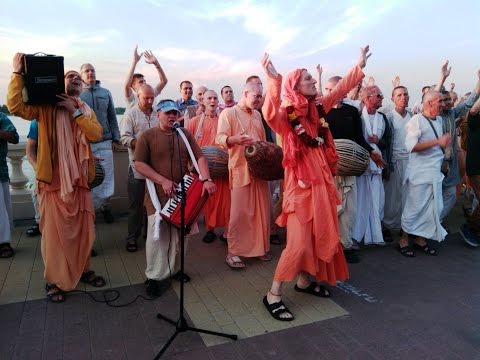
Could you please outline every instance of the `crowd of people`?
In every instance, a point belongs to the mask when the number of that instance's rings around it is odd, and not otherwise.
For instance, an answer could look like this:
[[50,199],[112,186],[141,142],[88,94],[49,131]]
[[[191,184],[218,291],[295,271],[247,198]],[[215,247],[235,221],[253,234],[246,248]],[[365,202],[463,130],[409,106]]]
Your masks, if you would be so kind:
[[[361,49],[358,63],[344,75],[331,77],[322,89],[322,68],[318,65],[316,77],[303,68],[293,70],[283,79],[267,54],[261,59],[266,85],[258,75],[248,77],[237,103],[232,86],[226,85],[220,89],[221,105],[217,92],[204,86],[197,87],[195,101],[192,82],[187,80],[179,84],[181,99],[155,101],[169,81],[157,58],[149,51],[139,54],[135,47],[124,90],[127,109],[119,125],[111,94],[97,79],[94,66],[88,63],[65,73],[65,94],[60,95],[56,105],[31,105],[23,101],[24,76],[23,54],[17,53],[13,60],[13,72],[8,89],[7,105],[11,113],[31,122],[26,152],[36,174],[34,197],[36,225],[26,231],[29,236],[42,235],[41,247],[45,268],[47,298],[53,302],[64,302],[67,293],[81,281],[97,287],[105,286],[105,280],[88,267],[95,237],[95,212],[101,213],[106,223],[115,222],[108,200],[114,193],[114,170],[113,153],[119,145],[128,148],[128,229],[125,241],[126,252],[137,252],[143,227],[146,234],[146,293],[152,297],[159,296],[169,278],[184,282],[192,280],[178,269],[180,229],[160,217],[160,210],[178,193],[183,177],[191,172],[189,162],[195,162],[202,188],[209,197],[203,209],[205,224],[204,243],[210,243],[218,237],[227,244],[225,263],[234,270],[245,269],[248,258],[271,262],[270,245],[280,243],[277,228],[286,226],[286,243],[278,261],[270,288],[262,300],[266,308],[276,320],[291,321],[295,317],[282,300],[283,282],[296,281],[295,290],[312,296],[329,297],[331,293],[325,283],[332,285],[349,278],[348,263],[360,262],[359,250],[392,242],[394,233],[402,234],[397,245],[400,255],[413,258],[416,251],[437,256],[436,242],[443,241],[447,233],[444,222],[455,204],[460,186],[466,196],[464,207],[466,222],[459,232],[471,247],[480,247],[480,151],[480,73],[472,91],[461,98],[443,86],[451,71],[447,61],[441,68],[439,83],[422,88],[422,105],[409,108],[409,93],[398,77],[392,82],[391,106],[383,106],[384,95],[373,79],[364,80],[364,71],[370,52],[367,46]],[[7,142],[18,143],[18,134],[7,116],[0,113],[0,258],[14,256],[11,244],[12,215],[6,159]],[[282,148],[284,176],[281,180],[269,181],[252,176],[245,155],[245,147],[259,141],[275,143]],[[368,152],[371,161],[361,176],[340,176],[337,169],[339,158],[335,144],[336,139],[347,139]],[[211,178],[209,166],[201,147],[216,147],[228,153],[228,175],[223,178]],[[158,71],[159,83],[153,88],[135,68],[142,57]],[[94,159],[101,162],[106,176],[100,185],[89,189],[95,175]],[[185,239],[199,231],[197,226],[191,226]],[[182,134],[182,142],[174,135]]]

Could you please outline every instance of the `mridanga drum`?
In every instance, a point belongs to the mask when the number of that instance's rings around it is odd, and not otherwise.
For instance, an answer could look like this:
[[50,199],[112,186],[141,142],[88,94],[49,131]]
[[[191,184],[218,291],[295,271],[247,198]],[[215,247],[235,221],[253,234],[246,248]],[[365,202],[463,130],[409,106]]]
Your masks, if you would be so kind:
[[90,190],[102,184],[104,180],[105,176],[105,171],[103,166],[100,161],[101,160],[95,159],[94,158],[94,163],[95,175],[94,179],[89,185]]
[[282,166],[283,154],[282,148],[277,145],[276,144],[264,141],[258,141],[245,148],[245,155],[250,173],[253,177],[264,180],[271,181],[281,179],[284,177],[284,170]]
[[[221,148],[214,146],[202,146],[201,149],[205,158],[207,161],[209,169],[210,177],[214,179],[224,178],[228,178],[229,173],[228,170],[228,152]],[[189,160],[188,166],[188,170],[193,173],[197,173],[196,172],[193,165]]]
[[370,161],[370,155],[368,151],[353,141],[346,139],[335,139],[334,141],[337,152],[339,157],[338,166],[338,175],[343,176],[359,176],[363,174],[367,169]]

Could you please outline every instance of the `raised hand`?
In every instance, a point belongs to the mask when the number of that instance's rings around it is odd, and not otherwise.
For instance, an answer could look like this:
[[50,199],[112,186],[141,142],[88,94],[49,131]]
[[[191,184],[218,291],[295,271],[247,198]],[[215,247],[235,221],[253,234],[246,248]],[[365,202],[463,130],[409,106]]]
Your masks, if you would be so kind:
[[316,67],[317,73],[320,78],[322,74],[323,73],[323,69],[321,65],[319,63]]
[[455,87],[455,83],[452,82],[450,85],[450,91],[453,91]]
[[445,79],[450,75],[451,69],[451,65],[449,68],[448,66],[449,62],[447,59],[446,62],[442,65],[441,70],[441,76],[444,80]]
[[23,73],[24,67],[24,58],[25,54],[23,53],[17,53],[14,55],[13,62],[13,70],[14,72]]
[[375,80],[371,75],[365,82],[364,86],[366,87],[369,86],[375,86]]
[[150,50],[146,50],[143,54],[144,57],[146,62],[149,64],[159,65],[157,64],[159,64],[157,59]]
[[392,84],[393,88],[395,88],[399,86],[400,86],[400,77],[398,75],[392,80]]
[[264,55],[262,58],[261,62],[265,72],[268,77],[275,79],[278,77],[278,73],[272,63],[267,53],[264,53]]
[[359,67],[363,69],[366,65],[368,59],[371,55],[371,52],[369,55],[369,45],[366,45],[366,46],[360,49],[360,56],[357,64],[358,64]]
[[138,45],[136,45],[133,53],[133,60],[136,65],[139,61],[141,57],[141,54],[138,53]]

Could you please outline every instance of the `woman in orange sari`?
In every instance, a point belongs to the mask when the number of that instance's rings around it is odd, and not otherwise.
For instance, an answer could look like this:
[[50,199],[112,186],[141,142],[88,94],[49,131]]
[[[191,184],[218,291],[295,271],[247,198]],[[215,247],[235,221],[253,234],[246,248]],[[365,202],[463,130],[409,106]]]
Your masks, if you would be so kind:
[[[339,237],[337,207],[340,202],[333,179],[336,172],[338,158],[328,125],[323,118],[326,112],[363,78],[362,68],[366,65],[368,47],[362,48],[359,62],[327,97],[317,98],[316,80],[304,69],[296,69],[287,76],[284,86],[285,101],[281,104],[280,95],[282,76],[277,73],[268,56],[264,56],[262,63],[268,77],[266,98],[262,111],[266,120],[272,129],[282,137],[284,158],[283,163],[285,170],[282,212],[276,222],[281,227],[287,226],[287,244],[278,262],[272,285],[263,301],[267,309],[276,320],[291,321],[294,317],[281,300],[282,282],[296,280],[295,291],[321,297],[330,297],[330,291],[318,282],[326,281],[331,285],[348,278],[348,270]],[[315,277],[315,281],[310,281],[310,275]]]

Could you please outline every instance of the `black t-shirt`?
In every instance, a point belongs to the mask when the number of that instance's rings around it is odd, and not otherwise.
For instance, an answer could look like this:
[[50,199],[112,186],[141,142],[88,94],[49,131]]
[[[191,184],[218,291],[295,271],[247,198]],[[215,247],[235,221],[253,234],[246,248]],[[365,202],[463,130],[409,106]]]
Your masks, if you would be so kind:
[[354,107],[343,103],[342,106],[338,108],[332,108],[327,114],[325,118],[329,125],[330,130],[334,139],[347,139],[355,142],[364,148],[370,153],[373,149],[366,141],[363,135],[362,122],[358,110]]
[[468,176],[476,175],[480,175],[480,113],[474,115],[469,114],[467,120],[468,124],[467,143],[466,168],[466,172]]

